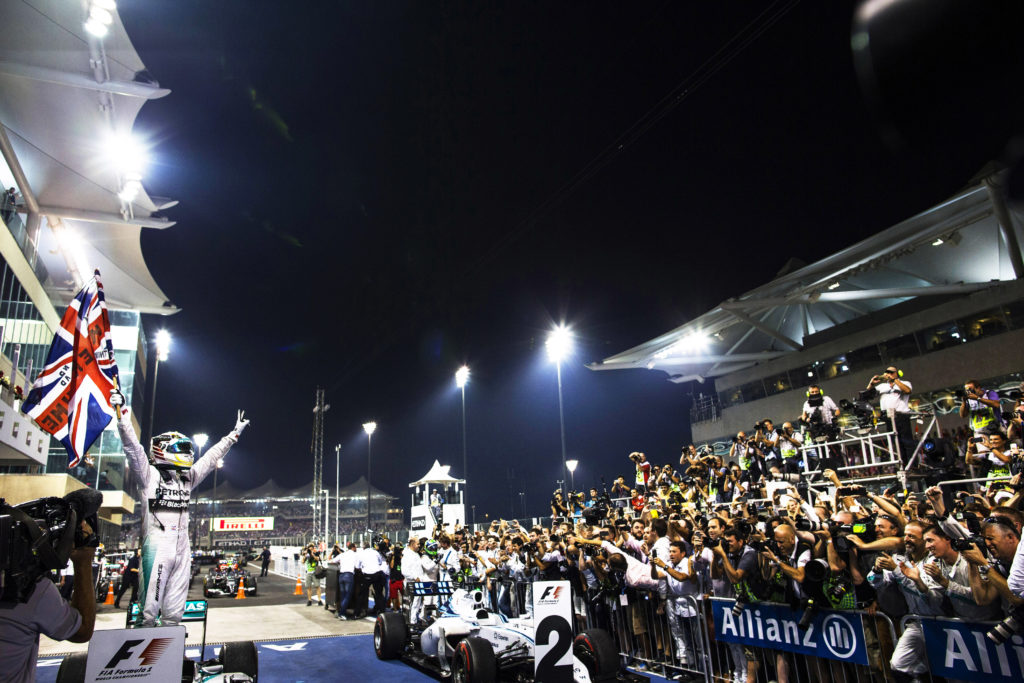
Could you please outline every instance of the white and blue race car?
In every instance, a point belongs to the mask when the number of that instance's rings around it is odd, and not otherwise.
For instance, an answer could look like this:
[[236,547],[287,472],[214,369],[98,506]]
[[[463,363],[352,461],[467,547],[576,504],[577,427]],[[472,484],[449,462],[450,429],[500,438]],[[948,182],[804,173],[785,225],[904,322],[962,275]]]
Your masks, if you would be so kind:
[[[488,683],[499,680],[523,682],[534,680],[535,626],[532,619],[527,617],[510,619],[488,608],[481,589],[458,587],[452,582],[414,582],[407,584],[406,607],[402,612],[389,612],[378,615],[374,631],[374,648],[379,659],[403,658],[459,683]],[[594,629],[579,634],[572,640],[574,683],[623,680],[644,681],[649,679],[621,669],[615,643],[606,631]],[[428,620],[409,623],[409,595],[433,597],[437,602],[427,607]]]

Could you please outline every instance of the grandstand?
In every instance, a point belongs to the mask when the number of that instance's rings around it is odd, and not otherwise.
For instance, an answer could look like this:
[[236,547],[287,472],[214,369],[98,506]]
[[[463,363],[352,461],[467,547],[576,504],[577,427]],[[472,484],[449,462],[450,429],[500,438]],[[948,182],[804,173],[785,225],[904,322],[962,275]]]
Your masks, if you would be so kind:
[[[278,545],[303,545],[312,540],[313,516],[312,482],[299,487],[287,488],[271,479],[254,489],[242,491],[227,483],[218,485],[215,500],[212,487],[194,495],[190,507],[190,532],[194,547],[240,546],[268,543]],[[330,487],[324,489],[330,501],[326,526],[329,538],[333,540],[336,528],[340,538],[365,532],[366,523],[366,479],[360,479],[340,488],[338,498]],[[372,509],[371,522],[375,531],[397,530],[405,525],[405,509],[395,504],[396,498],[376,488],[371,488]],[[273,529],[262,531],[211,532],[211,519],[223,517],[273,517]],[[340,500],[340,509],[336,517],[335,500]]]

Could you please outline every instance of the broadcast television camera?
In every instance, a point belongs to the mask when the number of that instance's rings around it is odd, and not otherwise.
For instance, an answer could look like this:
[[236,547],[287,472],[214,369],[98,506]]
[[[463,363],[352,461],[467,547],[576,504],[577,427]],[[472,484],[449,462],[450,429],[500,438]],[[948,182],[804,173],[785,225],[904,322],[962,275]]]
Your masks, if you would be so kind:
[[95,533],[85,536],[80,527],[80,522],[85,521],[95,530],[98,526],[97,514],[102,501],[102,494],[92,489],[79,489],[62,498],[47,497],[12,506],[0,498],[0,600],[7,602],[25,602],[30,595],[37,581],[50,571],[62,569],[66,566],[72,549],[87,546],[97,548],[99,540]]

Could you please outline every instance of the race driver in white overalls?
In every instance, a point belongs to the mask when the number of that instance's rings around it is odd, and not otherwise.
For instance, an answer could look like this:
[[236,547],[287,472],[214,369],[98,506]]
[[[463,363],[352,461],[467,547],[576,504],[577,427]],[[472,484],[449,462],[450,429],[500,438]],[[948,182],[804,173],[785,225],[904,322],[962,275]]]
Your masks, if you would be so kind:
[[156,626],[158,618],[162,625],[175,625],[180,622],[186,602],[191,568],[191,555],[189,533],[189,505],[191,492],[213,469],[249,423],[244,417],[244,411],[239,411],[235,428],[193,463],[193,443],[186,435],[170,431],[152,438],[149,458],[137,439],[129,421],[119,408],[124,402],[124,396],[115,390],[111,395],[111,404],[119,412],[118,429],[131,470],[138,479],[140,491],[144,499],[142,517],[143,543],[141,557],[141,581],[139,589],[139,601],[142,606],[143,626]]

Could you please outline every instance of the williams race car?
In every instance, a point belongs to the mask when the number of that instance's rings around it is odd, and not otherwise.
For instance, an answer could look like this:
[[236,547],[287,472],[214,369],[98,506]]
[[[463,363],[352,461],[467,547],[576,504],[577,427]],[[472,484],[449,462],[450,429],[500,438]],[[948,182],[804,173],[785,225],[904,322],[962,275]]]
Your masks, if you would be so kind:
[[[377,657],[384,660],[402,658],[459,683],[482,683],[500,680],[520,682],[534,681],[535,631],[533,620],[527,617],[511,619],[492,611],[485,602],[482,589],[458,587],[453,582],[409,582],[404,600],[406,607],[402,612],[388,612],[378,615],[374,630],[374,645]],[[608,633],[598,628],[580,633],[572,642],[574,683],[587,683],[602,681],[646,681],[650,679],[621,669],[616,646]],[[410,595],[433,597],[438,604],[424,606],[426,617],[410,624]]]
[[206,598],[221,596],[236,596],[240,581],[244,580],[244,590],[247,597],[254,597],[257,593],[257,579],[249,572],[241,568],[235,563],[222,562],[211,568],[203,580],[203,594]]

